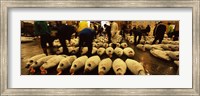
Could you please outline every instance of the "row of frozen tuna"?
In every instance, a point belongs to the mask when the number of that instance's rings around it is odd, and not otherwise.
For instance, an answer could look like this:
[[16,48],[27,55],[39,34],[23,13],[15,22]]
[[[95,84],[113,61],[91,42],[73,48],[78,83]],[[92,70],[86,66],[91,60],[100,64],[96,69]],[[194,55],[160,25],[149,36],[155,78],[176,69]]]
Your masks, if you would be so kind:
[[168,61],[173,60],[179,60],[179,51],[165,51],[154,49],[150,50],[150,53],[154,56],[160,58],[161,58]]
[[[98,48],[103,47],[105,48],[112,47],[112,44],[114,43],[110,43],[96,42],[91,43],[94,45],[92,46]],[[69,47],[77,47],[78,45],[78,39],[72,39],[70,42],[70,44],[68,40],[66,40],[66,45]],[[128,47],[128,44],[124,42],[122,43],[116,43],[116,47],[119,47],[124,48]],[[60,40],[55,39],[57,40],[54,40],[53,45],[57,47],[60,47],[61,45],[59,41]]]
[[[111,47],[112,47],[112,44],[114,43],[105,43],[99,42],[97,43],[93,42],[93,47],[99,48],[102,47],[106,48]],[[116,43],[116,47],[119,47],[124,48],[128,47],[128,44],[124,42],[122,43]]]
[[[98,48],[101,47],[107,48],[108,47],[112,45],[112,43],[108,44],[108,37],[104,36],[98,36],[97,38],[93,40],[93,46]],[[72,38],[69,43],[68,39],[67,41],[66,39],[66,44],[68,47],[72,47],[72,46],[74,47],[78,46],[79,40],[78,36],[77,38]],[[117,37],[120,38],[115,40],[117,40],[116,43],[117,41],[117,46],[120,47],[120,46],[124,48],[124,46],[127,47],[128,45],[124,43],[121,43],[120,45],[121,39],[122,41],[122,36],[120,35]],[[57,47],[61,46],[61,45],[58,39],[56,39],[55,41],[54,39],[53,45]]]
[[[79,38],[73,38],[75,39],[71,39],[70,43],[67,39],[66,41],[66,45],[69,47],[74,46],[78,46],[79,40]],[[61,45],[61,44],[58,39],[57,39],[53,41],[53,46],[58,47],[62,46]]]
[[101,60],[99,56],[96,55],[89,58],[86,56],[85,55],[78,58],[74,55],[69,56],[63,55],[51,55],[47,56],[44,54],[40,54],[30,58],[26,64],[26,68],[29,68],[29,72],[33,74],[34,72],[35,74],[35,69],[39,67],[41,72],[41,74],[48,74],[48,69],[53,67],[57,66],[57,75],[63,74],[61,73],[68,68],[70,68],[69,72],[70,72],[71,75],[75,74],[78,70],[84,67],[84,73],[89,72],[93,70],[97,67],[98,67],[98,74],[101,75],[107,74],[108,71],[112,68],[116,75],[123,75],[126,73],[127,69],[128,68],[133,74],[138,75],[145,75],[146,73],[142,63],[137,62],[136,60],[130,59],[126,59],[125,63],[122,59],[118,58],[113,61],[109,58],[106,58]]
[[143,45],[142,44],[138,44],[136,47],[141,50],[143,51],[148,50],[150,50],[150,53],[154,56],[160,58],[161,58],[168,61],[173,60],[179,60],[179,51],[175,49],[178,49],[177,46],[172,46],[167,48],[171,48],[168,50],[164,50],[164,47],[162,46],[166,46],[162,44],[156,45],[151,45],[147,44]]
[[175,51],[179,51],[179,45],[167,44],[153,44],[155,45],[146,44],[142,45],[144,44],[138,44],[136,47],[139,49],[143,50],[142,51],[154,49],[161,50]]
[[[127,47],[123,49],[119,47],[117,47],[114,49],[111,47],[106,48],[102,47],[98,48],[94,47],[92,49],[92,55],[98,54],[96,55],[103,56],[101,55],[106,54],[110,57],[114,56],[113,55],[114,52],[118,57],[120,57],[124,54],[129,57],[133,57],[135,53],[133,49],[131,47]],[[74,54],[74,55],[78,52],[79,48],[80,47],[68,47],[69,53]],[[88,47],[83,47],[81,51],[81,55],[85,55],[88,51]],[[57,52],[58,53],[62,53],[63,50],[62,47],[60,47]]]

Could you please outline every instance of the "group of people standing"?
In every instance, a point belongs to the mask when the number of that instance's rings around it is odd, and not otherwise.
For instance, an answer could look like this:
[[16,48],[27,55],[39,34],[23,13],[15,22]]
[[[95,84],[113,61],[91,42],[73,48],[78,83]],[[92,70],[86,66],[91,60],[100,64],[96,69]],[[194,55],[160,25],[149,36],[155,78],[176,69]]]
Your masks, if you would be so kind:
[[[100,32],[98,32],[102,30],[101,27],[94,29],[89,27],[87,22],[85,21],[79,22],[78,26],[73,25],[71,22],[67,22],[67,24],[62,24],[62,22],[60,21],[56,21],[56,28],[52,28],[50,24],[49,26],[46,21],[35,21],[34,24],[34,32],[36,36],[40,36],[40,43],[44,53],[47,55],[48,55],[47,47],[47,43],[48,43],[50,51],[50,54],[55,54],[54,50],[53,49],[53,43],[54,39],[52,38],[51,33],[52,29],[57,31],[56,37],[58,38],[60,43],[63,48],[63,54],[69,55],[69,52],[66,44],[66,40],[68,40],[70,44],[70,41],[73,33],[74,34],[75,32],[75,37],[79,36],[79,46],[78,44],[79,50],[77,55],[80,55],[83,46],[87,46],[88,48],[87,56],[91,56],[92,50],[92,43],[94,39],[95,39],[97,34],[100,34]],[[115,36],[118,30],[118,24],[115,22],[110,21],[112,26],[104,24],[106,35],[107,33],[108,41],[109,43],[113,42],[113,45],[115,45],[114,40],[116,36]]]
[[[60,21],[56,21],[56,28],[52,29],[51,24],[48,25],[46,21],[35,21],[34,23],[34,27],[35,31],[34,32],[36,36],[40,36],[40,43],[44,53],[47,55],[48,55],[46,42],[47,43],[49,44],[50,54],[55,54],[54,50],[53,49],[53,40],[54,40],[51,36],[51,32],[52,30],[56,30],[57,32],[56,36],[59,40],[63,49],[63,54],[69,55],[68,49],[66,44],[66,40],[68,40],[70,42],[72,34],[76,33],[75,34],[75,37],[79,37],[79,46],[78,44],[79,50],[77,55],[80,55],[83,46],[87,46],[88,48],[87,56],[91,56],[92,50],[92,43],[95,38],[96,38],[97,34],[100,35],[103,33],[101,32],[105,32],[105,34],[108,39],[108,43],[112,43],[113,46],[111,47],[115,48],[116,47],[116,43],[118,43],[116,39],[118,39],[117,37],[119,34],[123,36],[125,39],[125,34],[129,32],[128,31],[126,25],[122,26],[120,33],[118,24],[114,21],[110,21],[110,25],[104,24],[104,28],[100,26],[101,27],[94,26],[91,28],[89,27],[87,22],[85,21],[79,22],[79,24],[77,26],[72,24],[72,22],[66,22],[66,24],[62,24],[62,22]],[[134,34],[134,45],[136,45],[140,43],[141,37],[142,36],[146,39],[145,37],[148,35],[151,29],[150,25],[148,25],[145,27],[142,26],[144,25],[138,25],[140,26],[135,26],[130,30],[129,31],[130,35]],[[159,45],[162,41],[166,30],[166,25],[161,22],[160,22],[155,25],[155,26],[153,34],[155,38],[152,44],[155,44],[158,39],[159,41]],[[172,34],[168,34],[169,37],[173,35]],[[170,32],[172,31],[170,30],[169,30]]]
[[[146,42],[146,35],[147,37],[150,31],[150,27],[148,24],[146,28],[145,29],[143,25],[139,25],[139,26],[136,27],[135,25],[131,31],[131,35],[133,32],[134,36],[134,45],[135,45],[139,44],[142,36],[143,36],[143,37],[145,40]],[[137,40],[137,38],[138,38],[138,39]]]
[[[154,44],[158,41],[158,44],[161,44],[165,34],[166,32],[168,36],[168,38],[173,38],[174,42],[176,40],[178,40],[179,34],[179,27],[177,23],[174,29],[171,24],[172,23],[168,23],[168,32],[165,31],[167,31],[167,27],[164,23],[160,22],[156,23],[153,31],[154,41],[151,43]],[[145,29],[143,26],[144,25],[140,25],[138,26],[134,26],[132,30],[130,32],[131,35],[133,32],[134,36],[134,45],[135,45],[139,44],[142,36],[143,36],[143,37],[146,42],[146,36],[148,36],[150,31],[151,30],[150,25],[147,25]]]

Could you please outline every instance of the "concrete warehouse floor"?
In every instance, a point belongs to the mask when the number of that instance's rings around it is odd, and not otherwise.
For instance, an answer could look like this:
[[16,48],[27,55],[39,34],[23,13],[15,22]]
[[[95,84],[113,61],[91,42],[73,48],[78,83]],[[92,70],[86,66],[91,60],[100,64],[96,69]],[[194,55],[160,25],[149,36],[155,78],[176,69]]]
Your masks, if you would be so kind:
[[[133,59],[137,60],[139,62],[143,62],[145,70],[147,70],[150,75],[177,75],[178,66],[172,61],[168,61],[157,58],[150,54],[149,50],[148,50],[144,52],[138,49],[133,45],[128,44],[130,45],[129,46],[133,48],[135,52],[135,55]],[[29,74],[28,69],[25,68],[25,64],[27,61],[27,59],[35,55],[43,53],[43,52],[40,46],[39,40],[34,40],[33,42],[21,43],[21,75],[27,75]],[[76,72],[75,75],[98,75],[98,67],[91,72],[86,74],[83,74],[83,68]],[[50,69],[48,69],[48,74],[46,75],[56,75],[57,73],[56,69],[57,67],[57,66]],[[63,72],[62,75],[69,75],[69,68]],[[115,74],[112,68],[111,69],[107,74],[108,75],[113,75]],[[40,75],[40,70],[38,69],[36,69],[36,73],[31,75]],[[132,75],[132,73],[127,69],[125,75]],[[124,55],[120,58],[123,59],[125,61],[127,58],[128,57]],[[107,58],[107,55],[105,54],[99,58],[102,58],[100,59]],[[111,59],[114,61],[117,57],[114,55]]]

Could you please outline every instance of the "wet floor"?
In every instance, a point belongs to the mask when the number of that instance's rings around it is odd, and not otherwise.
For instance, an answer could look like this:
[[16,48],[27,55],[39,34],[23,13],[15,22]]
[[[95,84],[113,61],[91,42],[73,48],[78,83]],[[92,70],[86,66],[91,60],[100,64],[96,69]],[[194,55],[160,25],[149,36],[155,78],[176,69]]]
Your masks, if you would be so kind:
[[[136,48],[134,45],[129,44],[129,46],[133,48],[135,52],[135,54],[133,58],[131,58],[139,62],[142,62],[145,69],[150,75],[177,75],[178,66],[172,61],[168,61],[157,58],[150,54],[149,50],[146,50],[145,52]],[[28,75],[29,73],[27,68],[25,68],[25,64],[29,58],[38,54],[39,54],[43,53],[42,49],[40,46],[39,40],[35,40],[32,42],[22,43],[21,46],[21,74],[24,75]],[[77,75],[98,75],[98,67],[97,67],[92,71],[88,73],[84,74],[83,73],[83,68],[79,70],[74,74]],[[48,74],[46,75],[56,75],[57,73],[56,69],[57,67],[58,66],[48,69]],[[69,68],[64,71],[63,71],[62,75],[69,75]],[[109,75],[113,75],[115,74],[113,70],[112,71],[112,67],[111,70],[106,74]],[[40,70],[38,69],[36,69],[36,73],[31,75],[40,75]],[[132,75],[132,73],[127,69],[125,75]],[[119,57],[116,56],[114,54],[112,58],[110,58],[114,61],[117,58]],[[128,57],[124,55],[120,58],[123,59],[125,61]],[[107,58],[107,55],[105,54],[99,58],[102,58],[100,59]]]

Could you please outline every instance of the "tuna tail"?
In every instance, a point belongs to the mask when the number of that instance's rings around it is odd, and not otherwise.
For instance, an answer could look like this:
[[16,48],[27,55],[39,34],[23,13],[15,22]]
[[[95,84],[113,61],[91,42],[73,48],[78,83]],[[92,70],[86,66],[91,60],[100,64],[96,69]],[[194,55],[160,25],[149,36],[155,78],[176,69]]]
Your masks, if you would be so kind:
[[45,70],[41,71],[42,76],[43,75],[46,75],[47,74],[47,70]]
[[58,75],[62,74],[62,71],[59,67],[57,70],[58,73],[56,74]]
[[75,71],[74,69],[70,69],[70,74],[73,75],[74,75]]
[[40,68],[41,72],[42,76],[43,75],[47,74],[47,70],[45,70],[45,68],[41,66]]
[[97,74],[102,75],[106,74],[102,71],[101,71]]
[[35,69],[32,67],[29,68],[30,71],[28,71],[32,74],[36,73],[35,72]]
[[112,56],[112,54],[109,54],[110,59]]

